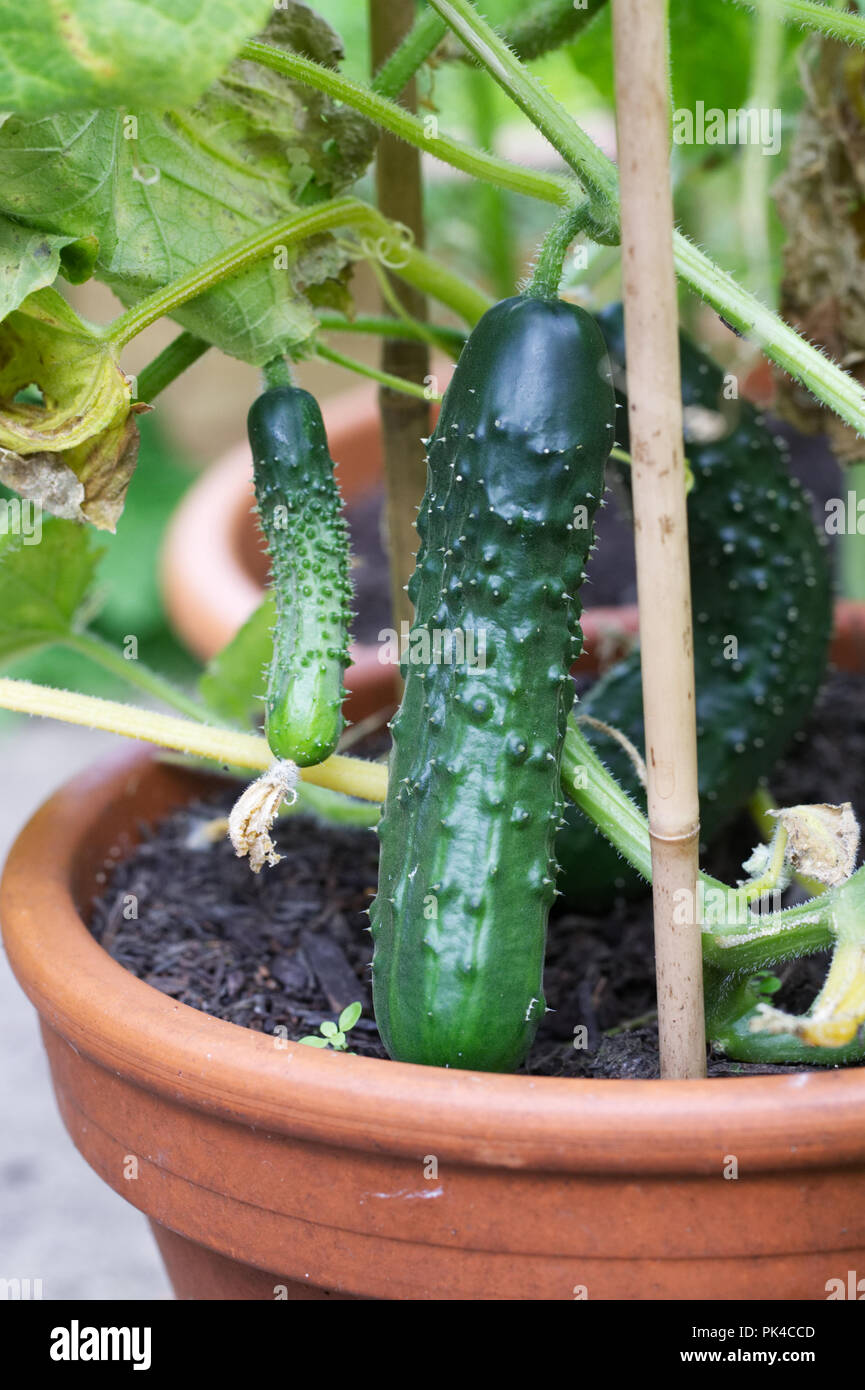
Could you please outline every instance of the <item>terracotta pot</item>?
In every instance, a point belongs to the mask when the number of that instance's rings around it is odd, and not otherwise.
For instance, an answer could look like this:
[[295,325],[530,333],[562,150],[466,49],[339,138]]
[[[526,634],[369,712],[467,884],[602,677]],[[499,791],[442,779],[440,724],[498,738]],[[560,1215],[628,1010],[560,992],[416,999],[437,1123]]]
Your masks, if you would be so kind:
[[[78,1149],[106,1182],[150,1217],[179,1299],[339,1298],[513,1300],[636,1299],[823,1299],[827,1280],[865,1272],[865,1069],[698,1081],[593,1081],[489,1075],[404,1065],[288,1045],[180,1005],[122,969],[91,937],[82,918],[106,872],[132,846],[140,827],[202,792],[204,778],[135,752],[77,778],[52,798],[19,835],[0,886],[0,914],[10,964],[39,1012],[61,1114]],[[724,1177],[735,1157],[739,1179]]]
[[[252,460],[246,442],[235,446],[208,470],[187,493],[168,527],[162,555],[162,586],[169,618],[181,639],[200,658],[207,661],[226,644],[261,601],[268,567],[252,508]],[[338,476],[348,508],[381,486],[382,458],[376,388],[364,386],[324,402],[323,412]],[[582,669],[592,672],[618,658],[627,649],[637,629],[636,608],[587,609],[583,622],[586,650]],[[380,680],[379,647],[353,645],[353,663],[346,673],[346,685],[355,697],[353,718],[363,718],[374,709],[368,693]]]

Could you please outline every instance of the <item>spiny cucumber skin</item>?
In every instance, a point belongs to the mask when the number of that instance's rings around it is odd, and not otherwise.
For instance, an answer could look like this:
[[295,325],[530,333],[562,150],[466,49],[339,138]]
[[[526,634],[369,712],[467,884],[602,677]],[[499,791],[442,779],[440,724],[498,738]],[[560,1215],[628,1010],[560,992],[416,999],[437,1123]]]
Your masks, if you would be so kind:
[[388,794],[382,822],[379,891],[372,909],[374,1004],[380,1034],[390,1055],[400,1061],[493,1071],[512,1070],[524,1059],[544,1011],[542,976],[547,918],[555,889],[554,837],[564,807],[559,780],[562,745],[574,688],[567,672],[581,649],[579,592],[613,433],[614,400],[602,337],[587,313],[561,301],[517,298],[495,305],[476,326],[460,358],[429,447],[427,489],[417,522],[421,545],[409,591],[417,612],[411,642],[437,629],[486,635],[486,670],[468,662],[404,663],[405,693],[394,727]]
[[[730,434],[712,443],[685,442],[695,481],[687,503],[691,560],[702,839],[710,839],[746,801],[761,777],[769,773],[809,714],[823,678],[832,620],[832,589],[825,539],[817,531],[800,484],[789,474],[786,450],[747,401],[724,401],[722,370],[683,335],[681,342],[683,402],[720,412],[731,418]],[[604,911],[618,892],[629,896],[641,891],[641,882],[576,807],[568,803],[566,824],[555,845],[561,868],[559,886],[566,898],[586,911]],[[644,745],[639,649],[608,671],[582,699],[579,709],[623,731],[641,750]],[[628,756],[608,737],[588,726],[584,731],[621,783],[643,807],[646,799]],[[599,316],[614,363],[623,361],[622,313],[618,307]],[[617,411],[618,438],[627,447],[627,412]],[[739,641],[736,661],[725,655],[725,643],[733,636]]]
[[267,540],[277,612],[273,653],[265,697],[266,736],[273,755],[306,766],[321,762],[334,751],[342,731],[343,672],[348,664],[348,631],[352,591],[349,575],[348,536],[320,409],[309,392],[283,385],[265,392],[255,401],[249,413],[248,428],[254,464],[255,491],[261,526]]

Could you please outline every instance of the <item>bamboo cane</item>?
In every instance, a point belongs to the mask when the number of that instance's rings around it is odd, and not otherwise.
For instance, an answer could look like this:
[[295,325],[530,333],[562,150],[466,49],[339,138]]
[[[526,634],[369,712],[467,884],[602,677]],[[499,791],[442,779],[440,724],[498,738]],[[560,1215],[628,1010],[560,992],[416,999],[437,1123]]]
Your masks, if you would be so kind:
[[633,489],[654,906],[656,967],[662,1077],[682,1078],[706,1075],[701,936],[696,910],[699,826],[692,629],[675,280],[672,244],[673,211],[669,159],[670,144],[665,0],[612,0],[619,160],[622,213],[622,254]]
[[[416,507],[420,504],[426,485],[425,448],[421,441],[430,431],[430,404],[384,386],[379,391],[387,501],[386,514],[393,616],[396,624],[412,620],[412,608],[404,588],[412,572],[418,540],[415,528]],[[410,228],[417,246],[423,246],[423,208],[420,151],[383,132],[378,145],[376,171],[379,211]],[[372,66],[374,71],[387,59],[415,22],[415,0],[369,0]],[[425,342],[384,341],[380,363],[383,371],[422,385],[429,376],[429,349]],[[427,319],[424,295],[389,276],[392,291],[413,319]],[[415,104],[415,84],[412,79],[402,97],[412,110]]]

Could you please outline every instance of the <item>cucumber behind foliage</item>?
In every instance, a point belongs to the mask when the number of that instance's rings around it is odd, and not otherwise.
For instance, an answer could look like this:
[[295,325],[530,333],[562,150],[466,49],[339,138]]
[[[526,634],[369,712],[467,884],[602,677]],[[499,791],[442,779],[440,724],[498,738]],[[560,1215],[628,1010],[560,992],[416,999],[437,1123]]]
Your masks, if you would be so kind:
[[[695,479],[688,498],[702,839],[709,840],[731,818],[777,761],[809,715],[825,672],[832,615],[832,591],[827,546],[814,524],[806,496],[789,471],[787,449],[748,401],[725,398],[723,372],[683,334],[680,345],[687,456]],[[575,806],[568,802],[566,824],[555,844],[561,868],[559,886],[573,906],[585,911],[606,910],[617,893],[631,895],[641,892],[644,885]],[[624,732],[641,749],[645,746],[638,648],[607,672],[581,700],[580,710]],[[645,796],[628,755],[609,737],[588,726],[585,732],[619,782],[644,807]],[[617,305],[598,316],[614,366],[617,386],[623,385],[624,336],[621,306]],[[617,410],[617,442],[628,449],[627,409]]]

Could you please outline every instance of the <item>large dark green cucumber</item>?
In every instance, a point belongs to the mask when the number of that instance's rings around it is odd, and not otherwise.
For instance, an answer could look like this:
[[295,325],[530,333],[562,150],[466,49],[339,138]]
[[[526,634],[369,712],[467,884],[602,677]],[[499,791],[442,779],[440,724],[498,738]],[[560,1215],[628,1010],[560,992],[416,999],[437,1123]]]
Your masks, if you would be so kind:
[[[825,541],[815,528],[806,498],[789,471],[785,447],[747,401],[725,399],[722,369],[682,334],[681,359],[687,454],[695,479],[688,503],[693,609],[702,839],[707,840],[743,805],[761,777],[769,773],[807,717],[824,675],[831,621],[831,582]],[[587,911],[603,911],[617,893],[641,892],[641,882],[571,803],[555,849],[562,868],[559,885],[571,903]],[[623,731],[642,750],[644,740],[639,650],[634,651],[598,681],[581,701],[580,710]],[[585,731],[621,784],[645,806],[645,798],[629,758],[610,738],[587,726]],[[616,306],[599,316],[620,385],[625,355],[621,307]],[[617,438],[628,448],[627,410],[617,411]],[[706,442],[706,431],[722,435]]]
[[[372,910],[374,1003],[379,1029],[390,1056],[417,1063],[489,1070],[511,1070],[525,1057],[544,1009],[542,978],[546,925],[555,885],[554,837],[563,809],[559,778],[562,744],[574,690],[568,671],[582,645],[578,596],[613,434],[614,401],[603,337],[589,314],[563,301],[518,297],[498,303],[478,323],[462,352],[428,450],[428,484],[417,524],[422,542],[409,592],[417,612],[405,664],[405,695],[394,725],[388,795],[382,825],[379,891]],[[441,633],[458,635],[450,648]]]
[[271,576],[276,606],[273,653],[266,694],[266,735],[273,755],[305,766],[318,763],[334,751],[342,730],[343,673],[348,661],[348,629],[351,597],[348,538],[320,409],[311,394],[289,385],[266,390],[252,405],[248,421],[258,512],[271,559]]

